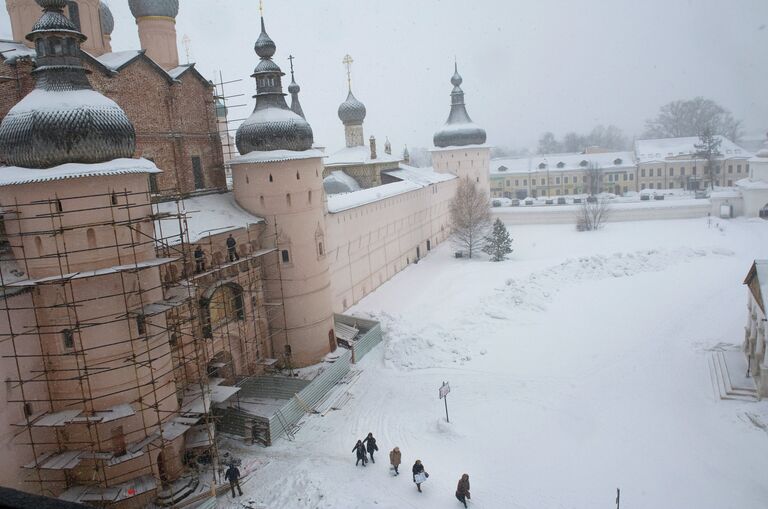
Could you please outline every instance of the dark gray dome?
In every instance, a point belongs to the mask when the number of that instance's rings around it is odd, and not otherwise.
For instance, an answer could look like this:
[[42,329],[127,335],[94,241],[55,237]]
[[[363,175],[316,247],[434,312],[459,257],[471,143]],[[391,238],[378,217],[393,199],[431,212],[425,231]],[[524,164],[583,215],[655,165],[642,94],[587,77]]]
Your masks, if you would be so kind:
[[266,32],[263,17],[261,20],[261,32],[254,46],[254,49],[258,56],[263,59],[269,59],[274,56],[276,49],[276,45]]
[[280,68],[273,60],[269,59],[262,59],[257,65],[253,73],[272,72],[281,72]]
[[174,18],[178,15],[179,5],[179,0],[129,0],[128,2],[132,15],[136,18],[152,16],[157,16]]
[[123,111],[115,102],[92,90],[80,58],[80,42],[86,38],[76,30],[62,12],[64,3],[57,0],[38,0],[38,4],[45,5],[45,11],[27,38],[35,43],[37,68],[33,71],[37,87],[11,109],[0,124],[0,159],[11,165],[33,168],[47,168],[66,163],[93,163],[132,157],[135,149],[135,132],[133,126]]
[[364,104],[355,98],[350,89],[347,99],[338,107],[338,115],[341,121],[346,125],[362,124],[366,116],[366,108]]
[[256,52],[261,59],[252,76],[257,83],[256,103],[253,113],[237,130],[235,142],[239,152],[244,155],[254,151],[266,151],[281,150],[302,151],[310,149],[313,143],[313,134],[311,126],[304,118],[288,107],[282,87],[281,79],[284,75],[277,64],[270,60],[276,50],[276,46],[266,33],[263,17],[261,23],[262,30],[255,46]]
[[111,35],[114,29],[114,18],[112,13],[108,5],[104,2],[100,1],[99,7],[99,11],[102,33],[106,35]]
[[466,110],[463,91],[460,87],[463,81],[461,75],[459,74],[456,65],[454,74],[451,79],[451,82],[454,86],[451,96],[452,100],[451,109],[448,119],[442,128],[434,134],[433,141],[434,145],[441,148],[454,146],[480,145],[485,143],[487,138],[486,131],[472,121]]
[[299,85],[292,78],[292,82],[289,85],[287,91],[291,94],[298,94],[301,90]]

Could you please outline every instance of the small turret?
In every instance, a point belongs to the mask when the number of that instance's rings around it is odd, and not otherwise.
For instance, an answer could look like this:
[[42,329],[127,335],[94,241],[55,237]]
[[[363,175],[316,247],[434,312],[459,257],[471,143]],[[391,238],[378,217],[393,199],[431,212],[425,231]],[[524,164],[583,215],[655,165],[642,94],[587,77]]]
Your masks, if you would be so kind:
[[486,131],[472,121],[467,112],[464,100],[464,93],[461,87],[463,80],[457,69],[457,64],[455,64],[455,72],[450,81],[454,87],[451,94],[451,110],[448,118],[442,129],[435,133],[433,141],[435,146],[441,148],[453,146],[481,145],[486,142]]

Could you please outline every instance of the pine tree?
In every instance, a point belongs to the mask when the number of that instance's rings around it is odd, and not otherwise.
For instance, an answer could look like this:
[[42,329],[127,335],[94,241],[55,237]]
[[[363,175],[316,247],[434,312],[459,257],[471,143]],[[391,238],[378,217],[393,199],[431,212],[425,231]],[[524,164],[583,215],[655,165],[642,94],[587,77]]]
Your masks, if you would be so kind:
[[491,256],[491,261],[498,262],[506,259],[506,255],[512,253],[511,243],[512,245],[512,240],[507,229],[501,220],[497,218],[493,224],[491,234],[485,237],[483,251]]

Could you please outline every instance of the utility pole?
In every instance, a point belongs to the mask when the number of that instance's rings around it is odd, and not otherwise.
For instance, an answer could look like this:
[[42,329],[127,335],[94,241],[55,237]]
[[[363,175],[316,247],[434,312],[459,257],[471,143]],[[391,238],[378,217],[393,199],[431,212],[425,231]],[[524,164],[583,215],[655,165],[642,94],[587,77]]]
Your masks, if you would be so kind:
[[617,488],[616,503],[616,509],[620,509],[620,490],[621,489]]

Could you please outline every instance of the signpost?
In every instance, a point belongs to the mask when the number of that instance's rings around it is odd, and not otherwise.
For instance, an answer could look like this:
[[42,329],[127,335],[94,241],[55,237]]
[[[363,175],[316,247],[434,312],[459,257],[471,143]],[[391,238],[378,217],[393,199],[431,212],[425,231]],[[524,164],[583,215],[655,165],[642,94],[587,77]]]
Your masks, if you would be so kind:
[[450,392],[450,387],[448,382],[443,382],[441,387],[439,389],[439,398],[444,400],[445,405],[446,417],[446,422],[450,423],[449,419],[447,403],[447,396]]

